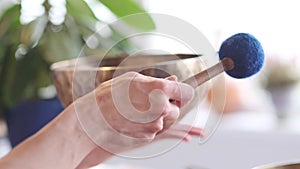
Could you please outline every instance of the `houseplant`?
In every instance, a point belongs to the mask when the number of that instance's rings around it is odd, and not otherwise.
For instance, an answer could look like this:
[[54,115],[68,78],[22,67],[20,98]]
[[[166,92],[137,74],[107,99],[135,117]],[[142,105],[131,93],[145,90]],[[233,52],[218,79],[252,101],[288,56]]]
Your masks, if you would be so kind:
[[[32,112],[38,108],[21,108],[17,106],[34,101],[33,107],[37,107],[37,100],[44,99],[42,102],[49,101],[53,102],[54,93],[45,95],[42,89],[51,89],[51,82],[49,68],[52,63],[62,60],[78,57],[79,53],[86,55],[98,54],[106,49],[105,43],[114,41],[122,37],[122,33],[113,27],[109,27],[111,31],[110,35],[105,37],[97,33],[97,24],[106,23],[97,17],[97,10],[91,7],[98,5],[104,6],[113,14],[118,18],[136,13],[145,13],[144,9],[131,0],[104,0],[94,1],[72,0],[53,1],[47,0],[35,2],[29,6],[25,1],[21,1],[8,6],[0,16],[0,115],[10,114],[12,109],[19,111],[27,109],[32,114],[38,116]],[[155,26],[150,16],[146,14],[143,19],[147,24],[145,25],[132,21],[126,23],[134,29],[153,29]],[[130,41],[126,40],[117,47],[115,53],[124,52],[134,46]],[[92,34],[99,44],[90,48],[85,46],[83,53],[81,51]],[[52,105],[47,108],[42,108],[38,111],[45,110],[57,113],[48,118],[53,118],[56,114],[61,111],[61,107]],[[24,121],[27,114],[22,113],[23,116],[19,116],[18,124]],[[30,120],[26,125],[33,123],[34,116]],[[37,11],[32,11],[34,5],[37,7]],[[31,131],[32,133],[27,133],[23,138],[29,135],[36,131]],[[18,126],[19,129],[28,126]],[[56,110],[49,110],[55,106]],[[52,119],[46,119],[45,123]],[[55,104],[59,101],[54,100]],[[23,139],[22,137],[16,144]],[[41,124],[37,127],[40,128]]]
[[278,58],[280,57],[275,55],[273,56],[269,56],[268,60],[266,61],[266,65],[263,72],[262,83],[263,86],[270,95],[274,105],[276,111],[276,115],[279,120],[284,120],[289,114],[291,110],[292,106],[292,102],[295,90],[300,80],[299,61],[298,56],[281,59]]

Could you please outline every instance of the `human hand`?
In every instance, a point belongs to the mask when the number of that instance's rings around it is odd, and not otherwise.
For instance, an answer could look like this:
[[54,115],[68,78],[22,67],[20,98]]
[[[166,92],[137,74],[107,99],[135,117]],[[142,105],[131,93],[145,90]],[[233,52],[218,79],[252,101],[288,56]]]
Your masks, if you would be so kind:
[[[98,107],[106,125],[102,127],[101,135],[106,132],[107,134],[106,140],[101,138],[97,140],[93,139],[99,146],[88,155],[79,166],[85,166],[85,164],[93,164],[93,160],[99,163],[99,158],[94,158],[103,154],[103,148],[113,153],[116,153],[139,147],[155,140],[166,138],[174,138],[181,139],[188,141],[191,135],[201,136],[201,130],[197,128],[192,128],[189,126],[180,126],[176,125],[172,126],[167,130],[164,124],[167,120],[169,126],[176,121],[179,115],[179,108],[187,104],[193,97],[194,91],[189,85],[176,82],[177,78],[173,76],[168,77],[167,80],[144,76],[138,73],[130,72],[111,80],[101,84],[95,91],[94,95],[97,99],[96,100]],[[172,104],[169,100],[175,101],[176,105]],[[105,144],[115,144],[109,146]],[[164,132],[162,134],[156,135],[161,132]]]
[[[178,105],[182,107],[188,103],[193,97],[194,93],[194,89],[189,85],[169,80],[150,77],[133,72],[129,72],[103,83],[92,92],[80,98],[74,102],[75,109],[81,124],[86,133],[97,145],[116,153],[131,149],[141,144],[150,142],[155,138],[156,134],[162,130],[164,126],[164,121],[175,122],[177,119],[180,113]],[[177,105],[172,104],[169,100],[173,100],[176,101]]]

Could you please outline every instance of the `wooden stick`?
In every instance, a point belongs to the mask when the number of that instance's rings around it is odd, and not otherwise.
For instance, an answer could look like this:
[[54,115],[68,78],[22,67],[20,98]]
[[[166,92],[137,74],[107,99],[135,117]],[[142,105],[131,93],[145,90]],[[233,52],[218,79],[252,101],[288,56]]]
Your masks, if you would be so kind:
[[233,60],[227,57],[225,58],[223,58],[220,62],[213,66],[183,81],[183,83],[186,83],[190,85],[195,88],[201,85],[207,81],[213,78],[221,73],[225,71],[231,70],[234,68],[234,64]]

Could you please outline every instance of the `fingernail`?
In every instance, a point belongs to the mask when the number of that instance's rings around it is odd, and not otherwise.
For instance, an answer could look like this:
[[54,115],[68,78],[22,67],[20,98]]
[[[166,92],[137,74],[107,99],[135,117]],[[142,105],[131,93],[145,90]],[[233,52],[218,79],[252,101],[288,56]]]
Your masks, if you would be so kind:
[[174,81],[178,81],[178,77],[176,75],[172,75],[166,78],[168,80]]

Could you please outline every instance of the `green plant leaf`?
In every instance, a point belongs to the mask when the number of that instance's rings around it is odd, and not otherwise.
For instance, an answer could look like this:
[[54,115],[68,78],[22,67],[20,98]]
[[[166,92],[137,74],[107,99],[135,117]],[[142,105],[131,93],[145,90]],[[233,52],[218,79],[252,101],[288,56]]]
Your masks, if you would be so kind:
[[20,26],[20,22],[19,18],[20,14],[21,6],[20,4],[16,4],[7,9],[6,10],[3,14],[0,19],[0,37],[4,36],[9,29],[15,29],[15,28]]
[[[69,25],[65,24],[61,25],[56,25],[48,26],[39,44],[43,54],[42,55],[47,62],[51,63],[63,60],[74,58],[78,56],[79,55],[83,45],[82,46],[82,41],[80,37],[80,34],[77,32],[76,25],[72,25],[75,23],[69,23]],[[53,29],[61,29],[58,31],[53,31]]]
[[140,13],[140,15],[136,15],[135,17],[129,17],[124,19],[125,22],[131,26],[143,30],[151,30],[155,29],[155,25],[152,19],[149,14],[147,14],[145,10],[138,5],[138,4],[131,0],[98,0],[103,4],[109,9],[118,17],[120,18],[125,17],[129,15],[136,14]]
[[88,5],[84,0],[67,0],[66,3],[66,5],[68,13],[72,15],[73,17],[82,21],[86,20],[87,18],[90,19],[94,19],[92,20],[97,21],[98,19],[94,14],[90,7]]
[[0,88],[1,101],[0,101],[4,106],[5,107],[11,106],[14,103],[15,99],[16,98],[11,95],[12,87],[11,89],[14,79],[15,79],[16,61],[14,57],[13,58],[15,49],[16,51],[17,46],[12,44],[8,45],[5,45],[6,49],[4,53],[3,62],[4,64],[1,65],[1,69],[0,80],[1,81]]
[[12,105],[18,99],[12,95],[12,84],[14,83],[16,66],[15,52],[20,42],[19,41],[21,26],[22,26],[19,19],[21,6],[20,4],[16,4],[6,9],[0,20],[0,46],[1,50],[0,55],[0,82],[1,80],[0,87],[0,96],[1,108],[6,108]]
[[22,26],[22,30],[20,38],[20,42],[25,45],[29,48],[31,48],[37,45],[44,32],[48,22],[47,16],[46,15],[42,15],[31,22],[27,24]]
[[[34,98],[36,86],[34,82],[39,72],[39,71],[45,66],[40,63],[40,54],[37,48],[32,48],[34,49],[29,50],[29,52],[21,58],[16,61],[15,73],[15,77],[13,82],[12,87],[13,90],[11,91],[12,95],[13,96],[18,99],[21,99]],[[28,92],[28,88],[30,88],[30,92]],[[33,66],[28,66],[28,65],[32,65]]]
[[68,17],[73,19],[79,32],[83,35],[81,36],[88,36],[96,32],[96,28],[95,26],[98,21],[99,23],[99,20],[86,2],[82,0],[67,0],[66,7],[68,12],[66,17],[68,20]]

